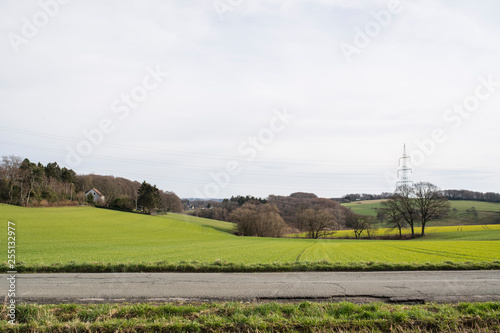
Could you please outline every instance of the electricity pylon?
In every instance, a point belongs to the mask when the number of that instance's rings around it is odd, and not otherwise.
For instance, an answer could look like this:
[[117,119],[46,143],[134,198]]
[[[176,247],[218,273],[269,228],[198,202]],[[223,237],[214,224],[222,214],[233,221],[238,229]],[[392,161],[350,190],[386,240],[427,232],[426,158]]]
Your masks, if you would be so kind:
[[411,160],[411,157],[406,154],[406,145],[404,144],[403,156],[399,158],[399,163],[400,169],[398,169],[398,176],[400,180],[400,181],[397,182],[397,188],[406,189],[407,189],[412,186],[413,182],[409,180],[409,174],[413,172],[411,168],[409,168],[408,164]]

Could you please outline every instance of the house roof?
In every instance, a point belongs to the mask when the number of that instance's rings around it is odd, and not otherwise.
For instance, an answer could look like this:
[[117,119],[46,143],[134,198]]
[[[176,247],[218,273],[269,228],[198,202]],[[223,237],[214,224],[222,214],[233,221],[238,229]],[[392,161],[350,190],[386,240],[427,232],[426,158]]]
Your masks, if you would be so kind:
[[93,190],[99,195],[102,197],[105,196],[103,194],[99,192],[96,188],[92,188],[91,190]]

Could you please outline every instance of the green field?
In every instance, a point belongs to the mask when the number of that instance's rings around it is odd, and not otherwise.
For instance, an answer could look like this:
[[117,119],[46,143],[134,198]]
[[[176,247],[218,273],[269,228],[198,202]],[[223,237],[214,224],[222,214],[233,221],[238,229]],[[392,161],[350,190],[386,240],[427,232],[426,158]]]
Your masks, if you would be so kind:
[[[500,203],[496,203],[462,200],[454,200],[450,202],[452,210],[449,218],[432,222],[435,225],[445,225],[496,224],[500,224]],[[376,217],[378,211],[381,207],[381,202],[385,200],[368,200],[364,201],[360,201],[342,204],[343,206],[348,207],[354,212],[358,214]],[[474,207],[478,213],[478,217],[472,214],[465,211]]]
[[457,231],[453,229],[434,230],[429,227],[429,237],[406,241],[374,240],[323,240],[238,237],[232,234],[234,224],[182,215],[172,214],[164,216],[151,216],[86,207],[50,208],[25,208],[0,204],[0,219],[5,223],[0,233],[3,246],[7,240],[7,220],[16,222],[16,249],[17,261],[27,265],[50,265],[56,263],[130,263],[167,261],[172,262],[190,261],[207,262],[222,261],[249,264],[282,262],[287,263],[313,261],[324,261],[340,263],[367,262],[402,263],[491,262],[500,260],[500,228],[493,226],[483,229]]
[[342,206],[349,207],[353,212],[357,214],[373,216],[375,217],[377,214],[378,209],[380,209],[382,200],[366,200],[364,201],[360,201],[342,204]]

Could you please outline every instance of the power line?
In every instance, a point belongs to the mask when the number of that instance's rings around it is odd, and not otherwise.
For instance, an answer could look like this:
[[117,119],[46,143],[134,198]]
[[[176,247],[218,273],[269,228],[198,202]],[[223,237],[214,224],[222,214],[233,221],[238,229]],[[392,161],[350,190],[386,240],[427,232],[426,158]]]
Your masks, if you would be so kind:
[[[195,158],[199,158],[208,159],[228,161],[233,159],[236,160],[242,159],[242,156],[238,155],[209,154],[188,152],[169,149],[162,149],[162,150],[142,148],[132,147],[128,145],[124,145],[107,143],[103,143],[98,146],[127,150],[128,154],[132,150],[134,151],[170,155],[177,155]],[[293,163],[297,164],[306,165],[323,166],[328,167],[333,166],[350,168],[352,165],[343,163],[371,163],[371,165],[358,165],[358,167],[365,168],[373,168],[373,161],[334,161],[316,160],[308,159],[307,161],[290,159],[278,159],[280,160],[265,158],[259,158],[259,161],[268,163],[285,164]],[[26,133],[33,136],[44,137],[60,141],[61,140],[75,142],[82,141],[78,140],[56,135],[51,135],[32,131],[17,129],[13,129],[0,125],[0,127],[7,131],[22,133]],[[384,162],[380,161],[379,163],[387,164]]]

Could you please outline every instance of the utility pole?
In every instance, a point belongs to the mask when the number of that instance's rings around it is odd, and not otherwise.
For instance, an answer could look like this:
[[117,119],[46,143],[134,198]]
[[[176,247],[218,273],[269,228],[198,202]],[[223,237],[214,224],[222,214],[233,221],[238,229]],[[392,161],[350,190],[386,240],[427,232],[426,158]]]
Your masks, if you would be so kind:
[[413,183],[413,182],[409,180],[409,174],[413,172],[411,168],[409,168],[408,164],[411,160],[411,157],[406,154],[406,145],[404,144],[403,156],[399,158],[399,163],[400,169],[398,169],[398,176],[401,180],[397,182],[397,188],[408,189]]

